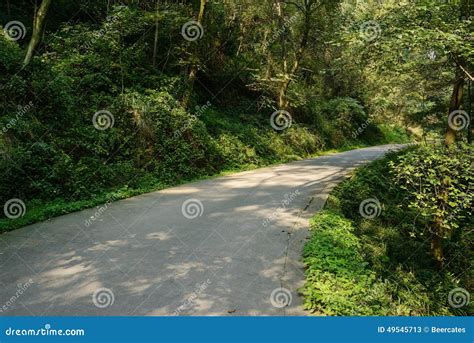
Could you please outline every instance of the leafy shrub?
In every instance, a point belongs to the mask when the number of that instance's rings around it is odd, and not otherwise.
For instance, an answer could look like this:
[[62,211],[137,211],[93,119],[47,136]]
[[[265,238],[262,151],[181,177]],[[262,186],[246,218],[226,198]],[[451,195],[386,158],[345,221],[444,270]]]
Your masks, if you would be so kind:
[[377,130],[373,130],[380,134],[369,132],[363,137],[369,142],[382,142],[389,143],[393,142],[402,143],[407,143],[411,141],[405,129],[395,125],[387,124],[377,124]]
[[360,244],[357,238],[353,233],[354,229],[351,222],[332,212],[325,211],[313,219],[311,227],[312,231],[311,239],[305,246],[303,254],[304,262],[307,267],[306,273],[307,283],[303,291],[305,298],[305,308],[310,311],[330,315],[353,315],[360,311],[366,314],[370,314],[370,308],[361,308],[360,304],[366,294],[365,290],[370,288],[374,277],[365,269],[366,264],[360,251]]
[[243,164],[247,164],[258,165],[258,158],[255,151],[254,147],[247,146],[236,136],[224,133],[220,135],[216,140],[216,145],[220,155],[227,167],[232,168],[238,168]]
[[411,223],[412,218],[412,210],[404,213],[397,207],[384,207],[384,204],[391,203],[402,203],[404,199],[404,192],[394,184],[390,177],[390,168],[387,161],[390,161],[396,158],[396,154],[391,153],[384,158],[373,162],[369,165],[359,168],[350,179],[348,182],[341,183],[332,193],[338,202],[338,206],[346,217],[360,224],[363,219],[359,212],[360,203],[365,199],[374,198],[378,199],[383,208],[381,214],[386,222],[394,222],[404,217]]
[[431,249],[434,257],[440,268],[442,267],[444,262],[443,241],[451,238],[453,231],[467,227],[468,223],[472,224],[471,213],[474,197],[472,191],[474,179],[473,161],[474,149],[472,145],[459,144],[459,145],[447,148],[439,146],[422,146],[401,156],[397,160],[390,163],[395,179],[403,190],[407,191],[406,199],[409,208],[414,210],[422,216],[423,222],[418,228],[417,234],[423,234],[431,239]]
[[136,138],[134,150],[138,153],[137,163],[142,169],[145,165],[148,170],[154,172],[160,178],[167,182],[171,182],[177,179],[187,179],[211,173],[220,168],[218,162],[218,153],[204,124],[182,108],[172,96],[166,92],[162,92],[151,90],[146,90],[145,95],[136,92],[132,92],[126,95],[123,111],[129,114],[130,125],[136,130]]
[[283,139],[287,145],[292,147],[296,154],[300,156],[308,156],[317,152],[324,150],[325,144],[321,137],[316,134],[305,127],[295,127],[293,126],[284,132]]
[[339,147],[354,141],[359,140],[365,141],[372,144],[378,142],[385,141],[384,137],[376,125],[374,125],[363,107],[356,99],[346,97],[342,98],[336,98],[318,103],[314,103],[314,109],[310,109],[314,114],[314,122],[316,126],[326,140],[327,145],[333,147]]

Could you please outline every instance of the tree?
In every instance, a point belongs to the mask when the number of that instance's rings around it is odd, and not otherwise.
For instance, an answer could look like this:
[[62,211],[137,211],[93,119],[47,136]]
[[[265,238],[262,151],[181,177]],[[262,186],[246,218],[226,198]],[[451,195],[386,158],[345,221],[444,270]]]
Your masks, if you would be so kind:
[[153,62],[153,67],[156,67],[156,63],[158,48],[159,28],[159,0],[156,0],[156,6],[155,25],[155,32],[153,50],[153,58],[152,56]]
[[[188,107],[192,92],[193,92],[194,84],[197,76],[198,68],[197,64],[193,63],[190,68],[189,75],[188,73],[187,87],[182,102],[183,107],[187,108]],[[202,28],[202,25],[205,13],[206,5],[206,1],[208,0],[200,0],[200,5],[198,14],[197,18],[197,22]]]
[[249,86],[254,89],[267,93],[279,109],[288,110],[297,105],[295,97],[306,97],[296,89],[303,85],[302,78],[311,87],[319,83],[319,73],[314,72],[321,66],[324,54],[320,51],[326,49],[320,45],[326,35],[326,31],[333,31],[328,26],[336,27],[335,23],[328,23],[333,11],[339,7],[340,1],[306,0],[289,1],[285,0],[274,0],[263,2],[258,11],[252,8],[257,24],[251,29],[258,35],[254,38],[261,42],[260,49],[255,50],[255,45],[249,45],[247,54],[254,62],[254,77]]
[[41,37],[43,33],[46,17],[49,8],[51,4],[52,0],[43,0],[39,8],[35,13],[33,23],[33,31],[32,36],[29,43],[26,54],[24,59],[23,66],[25,66],[29,64],[34,54],[34,52],[41,40]]
[[[470,7],[467,1],[460,2],[440,3],[432,0],[410,1],[390,1],[363,7],[354,13],[354,18],[357,24],[349,28],[350,44],[358,59],[364,63],[361,67],[365,76],[365,101],[373,112],[380,112],[413,124],[420,124],[426,127],[435,123],[444,134],[445,144],[450,146],[460,134],[449,125],[448,114],[463,107],[464,86],[472,73],[474,58],[473,42],[469,38],[471,31]],[[367,42],[360,38],[360,30],[367,23],[373,23],[379,34],[377,38]]]
[[[458,51],[451,51],[451,57],[455,64],[455,75],[456,75],[450,102],[449,111],[448,115],[461,108],[463,101],[464,86],[466,79],[473,80],[473,72],[468,71],[468,62],[462,54]],[[459,7],[460,9],[460,21],[462,21],[466,18],[470,18],[473,9],[467,0],[462,0]],[[454,143],[457,137],[457,132],[448,124],[445,137],[445,144],[448,146]]]
[[[289,109],[289,105],[287,97],[288,88],[291,82],[299,70],[303,57],[307,47],[313,20],[313,14],[317,7],[322,5],[318,0],[304,0],[300,3],[288,1],[288,4],[294,5],[301,14],[303,18],[301,35],[298,46],[294,54],[292,66],[290,67],[288,54],[285,47],[284,35],[282,35],[282,39],[283,75],[283,79],[280,86],[278,94],[278,102],[279,108],[287,110]],[[281,5],[281,1],[277,1],[277,7],[276,5],[280,25],[283,25],[284,22]]]

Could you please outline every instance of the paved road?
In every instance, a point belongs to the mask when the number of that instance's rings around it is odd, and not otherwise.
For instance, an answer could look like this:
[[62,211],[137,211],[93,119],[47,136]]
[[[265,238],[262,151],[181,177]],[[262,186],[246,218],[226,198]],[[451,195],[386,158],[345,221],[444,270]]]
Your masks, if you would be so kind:
[[[107,204],[100,207],[62,216],[46,222],[26,227],[0,236],[0,315],[297,315],[304,314],[297,291],[303,282],[303,270],[300,261],[301,248],[307,236],[308,218],[323,205],[330,189],[352,169],[379,157],[389,150],[401,147],[395,144],[345,152],[188,184]],[[291,299],[289,306],[284,306]]]

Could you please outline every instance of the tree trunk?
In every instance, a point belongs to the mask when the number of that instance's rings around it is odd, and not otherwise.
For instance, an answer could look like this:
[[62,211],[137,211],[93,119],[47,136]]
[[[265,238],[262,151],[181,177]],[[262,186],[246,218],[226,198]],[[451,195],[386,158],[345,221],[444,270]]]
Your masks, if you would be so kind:
[[441,182],[441,186],[434,192],[438,195],[437,209],[439,213],[435,215],[432,229],[431,234],[432,234],[431,241],[431,251],[435,261],[437,267],[440,269],[443,267],[445,258],[444,257],[443,244],[443,240],[446,235],[450,233],[446,228],[444,222],[447,218],[441,213],[446,213],[448,206],[448,195],[449,191],[450,183],[449,179],[445,179]]
[[290,81],[289,79],[284,81],[283,81],[281,86],[280,88],[278,100],[279,108],[281,110],[288,110],[289,108],[289,103],[287,97],[287,92]]
[[[289,84],[288,65],[288,59],[286,47],[286,38],[284,34],[280,34],[281,56],[283,70],[282,73],[284,78],[280,85],[278,92],[278,105],[280,110],[288,110],[288,103],[286,95]],[[281,1],[277,1],[275,5],[276,5],[277,14],[278,20],[278,26],[283,28],[285,24]]]
[[31,39],[29,43],[23,64],[24,67],[29,64],[33,56],[35,50],[40,43],[44,27],[47,12],[52,0],[43,0],[38,10],[35,14],[33,25],[33,31]]
[[[442,237],[438,235],[440,234],[436,232],[432,233],[431,244],[431,250],[436,266],[438,269],[442,269],[444,265],[444,255],[442,243]],[[439,230],[439,228],[435,228],[435,232]]]
[[471,16],[472,16],[474,6],[470,0],[461,0],[460,7],[460,14],[461,20],[465,20]]
[[473,122],[472,113],[472,94],[471,90],[472,82],[473,81],[469,80],[468,87],[468,95],[467,97],[468,101],[468,105],[467,109],[469,118],[468,131],[467,140],[470,145],[472,142],[472,120]]
[[154,45],[153,50],[153,67],[156,68],[157,52],[158,48],[159,28],[159,20],[158,16],[159,12],[159,0],[157,0],[156,3],[156,7],[155,30]]
[[[448,115],[454,111],[459,109],[462,103],[464,80],[464,73],[470,76],[462,66],[462,61],[457,61],[455,57],[455,61],[457,65],[456,76],[456,80],[454,84],[450,104],[449,111]],[[445,145],[449,146],[455,142],[457,137],[457,132],[448,124],[448,125],[445,137]],[[467,0],[461,0],[460,7],[460,19],[464,20],[466,16],[470,16],[471,12],[471,7]],[[470,128],[467,129],[470,130]]]
[[[197,65],[193,64],[188,75],[188,84],[182,103],[183,107],[187,108],[190,100],[197,74],[198,70],[198,69]],[[198,23],[202,25],[203,20],[205,14],[206,0],[201,0],[200,3],[200,8],[197,20]]]
[[[454,111],[459,109],[462,103],[463,92],[464,80],[462,72],[457,71],[457,78],[454,84],[449,109],[448,115]],[[447,129],[445,137],[445,145],[448,146],[456,142],[457,132],[448,124]]]
[[[289,110],[289,102],[287,98],[287,92],[290,84],[294,75],[298,72],[300,65],[302,59],[306,49],[309,37],[311,26],[311,14],[312,10],[311,8],[314,3],[309,0],[306,4],[304,15],[304,26],[303,33],[298,49],[295,54],[295,58],[292,67],[288,73],[287,60],[286,52],[283,58],[284,64],[284,79],[281,84],[279,92],[279,98],[278,100],[280,109]],[[278,14],[282,17],[281,13]]]

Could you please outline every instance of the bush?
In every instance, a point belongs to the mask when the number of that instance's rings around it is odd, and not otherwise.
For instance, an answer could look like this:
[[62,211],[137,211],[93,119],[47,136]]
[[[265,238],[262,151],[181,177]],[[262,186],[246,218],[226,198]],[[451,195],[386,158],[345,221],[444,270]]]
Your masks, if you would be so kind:
[[430,237],[432,253],[439,267],[442,268],[445,260],[443,242],[451,238],[455,230],[463,230],[473,224],[471,213],[474,197],[472,191],[472,185],[474,181],[474,171],[472,167],[473,163],[474,149],[472,145],[459,144],[448,148],[437,146],[422,146],[401,156],[397,160],[390,163],[395,179],[402,189],[407,190],[406,201],[407,206],[420,214],[423,221],[418,227],[416,234]]
[[[391,154],[357,170],[351,178],[337,186],[331,194],[323,212],[315,216],[311,225],[311,236],[304,249],[304,261],[306,265],[306,285],[301,289],[305,297],[305,307],[314,313],[329,315],[461,315],[472,313],[472,305],[454,309],[448,303],[448,293],[455,288],[471,289],[472,275],[469,271],[472,263],[472,230],[465,229],[472,227],[472,220],[463,205],[463,212],[454,211],[459,217],[450,237],[445,239],[445,258],[449,260],[441,271],[436,267],[430,255],[430,243],[426,236],[433,213],[425,217],[419,214],[421,210],[412,205],[420,206],[428,201],[424,197],[425,192],[434,192],[434,186],[430,186],[430,178],[424,177],[421,186],[423,191],[420,195],[407,187],[402,187],[396,182],[401,180],[395,170],[417,169],[424,161],[438,161],[433,164],[425,164],[424,171],[441,171],[447,163],[452,170],[437,174],[440,183],[449,175],[451,186],[458,185],[452,191],[455,198],[465,193],[465,181],[472,184],[471,171],[464,170],[472,161],[472,147],[463,146],[449,152],[441,148],[411,147],[401,152]],[[380,216],[370,219],[363,218],[359,212],[359,204],[367,198],[377,198],[381,205]],[[420,174],[412,180],[420,182]],[[428,199],[436,198],[435,192]]]
[[372,144],[383,142],[393,142],[392,138],[399,138],[397,137],[384,137],[384,135],[369,117],[364,108],[356,99],[346,97],[342,98],[337,98],[313,104],[314,108],[309,109],[313,112],[313,121],[316,127],[322,134],[325,139],[327,145],[331,147],[340,147],[354,142],[361,141]]

